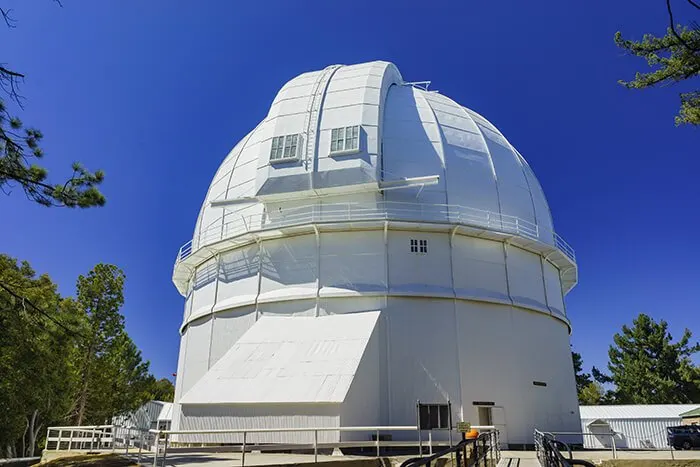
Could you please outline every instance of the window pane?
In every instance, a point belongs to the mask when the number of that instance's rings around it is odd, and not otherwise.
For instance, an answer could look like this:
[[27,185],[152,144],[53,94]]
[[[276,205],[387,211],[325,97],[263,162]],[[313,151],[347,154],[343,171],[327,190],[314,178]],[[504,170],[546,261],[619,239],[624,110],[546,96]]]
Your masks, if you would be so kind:
[[352,142],[352,127],[346,127],[345,130],[345,149],[353,149]]
[[439,408],[439,428],[449,428],[449,414],[448,405],[440,405]]
[[298,153],[297,154],[298,139],[297,135],[291,135],[290,140],[291,138],[290,147],[290,157],[297,157]]
[[297,135],[288,135],[285,137],[284,148],[284,158],[291,158],[296,157],[296,147],[297,149],[296,141]]
[[436,405],[430,405],[429,408],[429,425],[431,429],[434,428],[439,428],[439,415],[438,406]]
[[283,137],[273,137],[270,158],[272,160],[280,158],[282,155],[282,143]]
[[430,429],[429,416],[429,410],[427,405],[425,405],[421,404],[420,406],[419,404],[419,421],[420,427],[423,431],[424,430]]
[[340,128],[338,132],[338,142],[337,147],[338,145],[338,150],[342,150],[345,149],[344,142],[345,129],[344,128]]

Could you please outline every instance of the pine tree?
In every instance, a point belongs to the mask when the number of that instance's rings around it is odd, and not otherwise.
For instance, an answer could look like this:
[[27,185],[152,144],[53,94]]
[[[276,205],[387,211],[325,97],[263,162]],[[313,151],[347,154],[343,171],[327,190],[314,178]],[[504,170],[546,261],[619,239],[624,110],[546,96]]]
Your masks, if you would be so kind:
[[87,419],[97,423],[102,423],[101,411],[93,405],[91,410],[98,418],[89,416],[90,400],[105,396],[97,387],[106,380],[100,376],[101,363],[108,363],[107,359],[114,350],[115,341],[124,333],[124,317],[119,313],[124,301],[123,292],[125,277],[122,271],[114,265],[98,264],[85,276],[79,276],[77,283],[77,302],[86,317],[87,325],[86,338],[82,339],[80,344],[81,362],[80,388],[75,407],[75,423],[80,426]]
[[615,402],[621,404],[653,404],[700,403],[700,367],[693,364],[691,357],[700,351],[700,344],[690,342],[692,334],[687,328],[680,340],[674,343],[666,321],[662,320],[657,323],[647,315],[641,313],[633,322],[631,327],[624,325],[620,333],[615,334],[614,343],[609,350],[609,380],[615,384]]
[[582,391],[592,382],[591,375],[583,372],[583,363],[581,355],[579,353],[572,351],[572,360],[575,373],[577,392],[579,395],[579,400]]

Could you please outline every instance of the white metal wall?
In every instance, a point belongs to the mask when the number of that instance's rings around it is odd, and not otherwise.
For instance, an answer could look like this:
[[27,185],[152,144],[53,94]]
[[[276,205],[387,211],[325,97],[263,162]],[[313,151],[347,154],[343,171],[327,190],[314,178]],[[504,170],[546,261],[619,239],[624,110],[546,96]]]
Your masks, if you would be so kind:
[[[653,418],[621,419],[603,419],[615,433],[615,444],[617,448],[642,449],[667,449],[668,447],[666,427],[681,425],[681,417],[674,418]],[[593,449],[598,448],[612,448],[612,439],[603,433],[609,433],[608,427],[591,427],[590,424],[596,420],[581,419],[581,432],[590,433],[596,436],[584,436],[584,447]]]
[[[237,405],[190,405],[182,406],[182,416],[178,430],[277,428],[296,428],[305,426],[316,427],[340,427],[340,404],[327,404],[259,404]],[[287,433],[251,433],[247,435],[247,443],[300,443],[313,444],[314,432],[289,432]],[[227,443],[242,443],[242,434],[216,434],[212,435],[180,435],[179,442]],[[336,442],[340,440],[338,431],[319,432],[318,442]]]
[[[375,327],[366,348],[344,402],[341,404],[340,421],[341,426],[375,426],[381,424],[380,414],[381,394],[381,387],[380,380],[381,376],[380,365],[380,331]],[[367,433],[359,432],[345,432],[341,434],[341,440],[368,440]]]
[[[191,301],[200,310],[191,316],[200,316],[185,327],[178,373],[178,398],[189,389],[263,313],[306,316],[376,310],[382,310],[376,390],[381,395],[376,409],[359,410],[360,404],[348,403],[349,413],[392,425],[415,424],[415,400],[427,402],[452,402],[455,420],[465,419],[477,423],[474,401],[489,401],[502,408],[510,443],[528,443],[534,428],[575,432],[579,425],[575,388],[569,353],[568,324],[552,317],[564,314],[558,270],[540,256],[501,242],[439,232],[389,231],[376,230],[358,232],[331,232],[265,241],[220,255],[217,261],[205,263],[196,276],[202,283],[194,286]],[[428,254],[410,253],[410,239],[428,240]],[[546,387],[532,385],[534,381],[547,383]]]
[[[318,235],[305,235],[265,241],[227,252],[206,262],[198,268],[193,281],[192,291],[186,302],[185,324],[217,312],[251,306],[259,310],[280,301],[310,300],[314,303],[299,305],[303,312],[320,308],[321,298],[383,294],[467,299],[510,304],[554,314],[565,319],[565,311],[558,269],[539,255],[502,242],[440,232],[389,230],[386,237],[382,230],[342,232],[322,232]],[[411,239],[427,240],[429,253],[425,254],[410,253]]]

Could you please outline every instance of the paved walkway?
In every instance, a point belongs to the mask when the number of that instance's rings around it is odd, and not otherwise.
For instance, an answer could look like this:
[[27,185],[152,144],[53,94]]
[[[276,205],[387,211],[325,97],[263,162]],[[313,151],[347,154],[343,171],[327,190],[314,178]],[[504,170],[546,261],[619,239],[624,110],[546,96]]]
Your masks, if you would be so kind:
[[[169,467],[240,467],[242,461],[240,452],[170,452],[167,456],[165,465]],[[285,454],[250,452],[245,455],[245,466],[261,466],[305,464],[314,462],[314,456],[310,454]],[[617,458],[624,459],[647,459],[651,460],[660,459],[700,459],[700,450],[690,451],[618,451]],[[502,460],[498,467],[540,467],[535,451],[501,451]],[[377,467],[376,458],[367,456],[319,455],[318,462],[345,462],[346,466],[339,464],[340,467]],[[613,458],[612,451],[574,451],[574,458],[596,461]],[[145,467],[153,466],[153,454],[149,452],[144,452],[141,457],[141,465]],[[410,456],[390,458],[391,466],[398,467],[403,460]],[[130,451],[129,456],[135,463],[138,457]],[[158,467],[162,465],[159,458]]]

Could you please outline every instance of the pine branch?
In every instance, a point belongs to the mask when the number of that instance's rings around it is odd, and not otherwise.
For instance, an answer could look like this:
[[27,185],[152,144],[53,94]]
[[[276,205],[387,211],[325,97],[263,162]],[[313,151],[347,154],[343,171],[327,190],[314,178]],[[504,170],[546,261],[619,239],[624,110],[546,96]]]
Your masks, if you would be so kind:
[[87,336],[75,330],[71,329],[59,321],[54,318],[44,310],[34,304],[31,300],[16,293],[11,289],[1,282],[0,283],[0,288],[4,289],[8,293],[17,299],[22,301],[23,307],[26,303],[32,308],[40,313],[55,324],[61,328],[65,331],[72,335],[81,337],[87,340]]
[[681,44],[693,53],[698,52],[700,49],[689,46],[681,37],[677,32],[675,28],[675,24],[671,5],[670,0],[666,0],[667,11],[669,16],[670,28],[672,33]]

